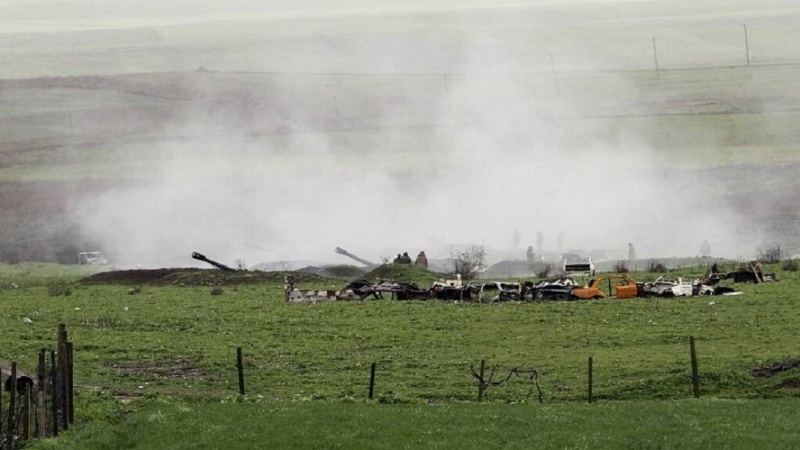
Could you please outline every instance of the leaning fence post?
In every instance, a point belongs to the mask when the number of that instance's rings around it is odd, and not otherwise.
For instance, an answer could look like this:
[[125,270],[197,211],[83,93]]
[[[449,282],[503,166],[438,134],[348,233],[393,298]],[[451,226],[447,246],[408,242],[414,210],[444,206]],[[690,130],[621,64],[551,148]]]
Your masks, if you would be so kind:
[[237,367],[238,377],[239,391],[240,395],[245,396],[245,388],[243,367],[242,348],[237,346]]
[[697,358],[696,354],[695,341],[693,336],[690,336],[690,350],[691,362],[692,376],[693,394],[695,398],[700,398],[700,393],[699,380]]
[[485,372],[485,360],[482,359],[481,362],[479,375],[478,394],[478,402],[481,402],[483,397],[485,386],[484,380]]
[[37,436],[40,440],[46,438],[46,417],[45,394],[46,364],[45,366],[45,351],[43,348],[39,353],[38,361],[37,392]]
[[375,376],[376,368],[376,364],[374,361],[371,365],[370,374],[369,388],[368,397],[371,401],[373,398],[374,390]]
[[589,355],[588,362],[588,402],[590,405],[593,401],[593,357]]

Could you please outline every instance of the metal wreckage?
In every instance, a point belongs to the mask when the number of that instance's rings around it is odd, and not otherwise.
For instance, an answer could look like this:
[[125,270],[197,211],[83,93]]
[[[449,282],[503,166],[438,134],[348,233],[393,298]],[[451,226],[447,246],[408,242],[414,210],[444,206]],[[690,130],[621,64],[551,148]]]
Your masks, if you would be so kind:
[[[748,267],[741,267],[731,272],[720,272],[715,263],[704,278],[689,281],[682,278],[670,279],[663,276],[648,282],[638,282],[627,274],[607,274],[595,275],[595,267],[591,258],[565,259],[562,268],[565,276],[543,280],[522,282],[474,280],[464,284],[458,274],[455,279],[433,282],[429,288],[422,288],[412,281],[384,280],[373,282],[362,278],[354,280],[340,290],[302,290],[295,288],[293,275],[284,276],[284,300],[291,303],[300,302],[319,302],[341,300],[389,299],[396,300],[447,300],[489,303],[509,301],[583,300],[610,298],[667,297],[724,295],[741,295],[730,286],[717,285],[723,280],[731,280],[735,283],[751,282],[756,283],[777,281],[775,273],[764,273],[760,263],[752,260]],[[192,258],[208,263],[220,270],[231,271],[237,270],[194,252]],[[585,279],[590,276],[588,283],[578,282],[575,276]],[[337,253],[354,256],[337,247]]]
[[[340,290],[300,290],[295,288],[292,276],[285,277],[284,293],[286,302],[313,302],[343,300],[387,299],[400,300],[447,300],[489,303],[509,301],[585,300],[609,298],[670,297],[725,295],[740,295],[740,292],[729,286],[719,286],[721,280],[731,280],[735,283],[750,282],[758,283],[776,281],[775,274],[762,272],[759,266],[754,264],[749,267],[726,273],[713,270],[703,278],[689,281],[682,278],[670,279],[662,276],[651,282],[637,282],[627,274],[605,274],[594,276],[594,265],[589,262],[571,270],[566,262],[564,270],[567,276],[542,280],[537,282],[529,281],[522,282],[477,280],[464,284],[460,278],[435,282],[428,288],[422,288],[410,281],[383,280],[372,282],[365,279],[357,279]],[[578,282],[574,276],[592,276],[587,283]]]

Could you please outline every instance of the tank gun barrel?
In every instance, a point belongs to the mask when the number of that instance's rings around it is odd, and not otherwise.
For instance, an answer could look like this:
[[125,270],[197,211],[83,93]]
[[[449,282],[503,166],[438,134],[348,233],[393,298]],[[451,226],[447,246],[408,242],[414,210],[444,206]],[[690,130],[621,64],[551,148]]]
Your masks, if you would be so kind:
[[235,269],[223,264],[208,258],[204,255],[197,252],[193,252],[191,256],[194,259],[198,260],[203,261],[212,265],[221,270],[234,271]]
[[335,252],[342,255],[346,256],[368,267],[377,267],[377,264],[374,263],[359,257],[350,253],[344,249],[336,246]]

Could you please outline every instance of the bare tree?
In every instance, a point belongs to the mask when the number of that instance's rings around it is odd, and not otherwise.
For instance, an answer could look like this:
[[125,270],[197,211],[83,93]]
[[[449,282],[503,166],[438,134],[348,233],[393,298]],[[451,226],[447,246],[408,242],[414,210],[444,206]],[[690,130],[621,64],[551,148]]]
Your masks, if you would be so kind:
[[461,278],[467,280],[476,278],[479,272],[483,270],[486,256],[486,251],[483,245],[478,246],[472,245],[459,254],[451,250],[451,258],[453,262],[455,274],[461,275]]

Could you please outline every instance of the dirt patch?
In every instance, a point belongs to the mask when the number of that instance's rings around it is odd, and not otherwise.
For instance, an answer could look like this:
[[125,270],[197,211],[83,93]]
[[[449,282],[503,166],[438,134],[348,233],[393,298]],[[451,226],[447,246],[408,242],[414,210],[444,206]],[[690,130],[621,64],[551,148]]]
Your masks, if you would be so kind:
[[121,270],[98,273],[85,278],[80,282],[88,284],[115,284],[138,285],[173,285],[196,286],[208,285],[212,286],[267,283],[282,283],[286,274],[294,275],[296,281],[311,282],[323,280],[324,278],[312,273],[294,272],[235,271],[225,271],[214,269],[183,269],[173,268],[171,269],[134,270]]
[[194,363],[186,359],[178,359],[162,361],[157,363],[152,361],[132,361],[115,363],[110,365],[119,375],[128,376],[151,376],[164,379],[204,379],[208,376],[196,367]]
[[800,389],[800,379],[790,379],[792,380],[787,380],[783,382],[779,385],[780,388],[789,389]]
[[753,369],[751,372],[754,377],[765,378],[770,378],[779,373],[795,369],[800,369],[800,360],[791,358],[781,362],[777,362],[767,366]]

